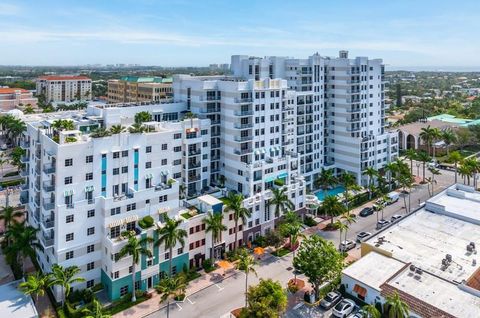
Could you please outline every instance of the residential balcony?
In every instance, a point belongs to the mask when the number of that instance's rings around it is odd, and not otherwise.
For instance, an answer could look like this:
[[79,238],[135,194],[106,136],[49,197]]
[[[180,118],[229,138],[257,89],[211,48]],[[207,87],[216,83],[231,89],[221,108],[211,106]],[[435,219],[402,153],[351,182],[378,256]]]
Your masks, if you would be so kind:
[[305,113],[305,111],[303,110],[298,110],[297,113],[297,115],[304,115]]
[[200,96],[200,101],[207,101],[205,102],[212,101],[220,101],[221,97],[222,96],[210,96],[206,95],[208,96]]
[[39,159],[41,158],[41,151],[40,150],[36,150],[35,153],[36,158]]
[[20,147],[24,149],[29,149],[30,145],[30,142],[29,141],[21,140],[20,143]]
[[189,175],[187,176],[188,182],[192,182],[199,181],[201,179],[200,175]]
[[22,192],[20,195],[20,203],[23,204],[27,204],[29,201],[29,197],[28,192]]
[[253,102],[253,99],[251,98],[235,98],[235,103],[249,103]]
[[209,108],[205,109],[201,109],[200,112],[201,113],[205,114],[214,113],[220,112],[220,108]]
[[45,229],[49,229],[54,227],[55,224],[53,216],[49,216],[51,217],[42,217],[41,220],[42,218],[41,222]]
[[51,192],[55,190],[55,184],[50,181],[47,181],[43,182],[43,190],[46,192]]
[[249,141],[253,139],[253,136],[236,136],[235,135],[234,140],[238,142],[242,142]]
[[220,158],[220,156],[218,155],[214,156],[211,156],[211,160],[219,160]]
[[53,246],[54,242],[54,236],[53,234],[49,235],[45,234],[41,234],[43,235],[40,235],[40,241],[44,248],[47,248]]
[[217,137],[221,135],[221,132],[219,131],[214,131],[211,133],[211,137]]
[[66,208],[69,209],[74,209],[74,203],[68,203],[67,205],[66,203]]
[[44,164],[43,169],[44,173],[47,174],[51,174],[56,172],[56,167],[52,164]]
[[362,130],[361,129],[361,127],[347,127],[347,131],[353,132],[358,131]]
[[361,118],[347,118],[347,122],[360,122]]
[[220,120],[211,120],[211,124],[214,125],[220,124]]
[[238,129],[244,129],[251,128],[253,127],[253,123],[249,123],[243,124],[239,123],[235,123],[234,127]]
[[50,199],[51,198],[46,199],[48,198],[43,198],[43,208],[46,210],[51,210],[55,208],[55,201]]
[[211,145],[211,149],[215,149],[220,148],[220,143],[212,143]]
[[346,111],[349,113],[356,113],[361,112],[361,109],[360,108],[357,108],[353,109],[347,109]]
[[218,167],[214,167],[216,168],[211,168],[210,172],[211,170],[211,173],[215,173],[220,171],[220,168]]
[[[190,150],[188,151],[188,155],[191,156],[200,155],[201,151],[200,149],[193,149],[195,150]],[[187,153],[183,152],[183,155],[186,156],[186,154]]]
[[20,176],[23,177],[28,177],[29,175],[29,171],[27,169],[23,169],[20,173]]
[[247,111],[236,111],[233,113],[237,116],[252,116],[254,114],[253,110],[249,110]]
[[250,149],[234,149],[234,153],[238,155],[242,155],[251,153],[254,150]]
[[20,160],[22,164],[25,164],[29,162],[30,158],[27,156],[22,156]]
[[305,121],[308,125],[309,124],[313,123],[313,119],[308,119]]
[[189,162],[188,165],[188,169],[196,169],[200,167],[201,166],[199,162]]

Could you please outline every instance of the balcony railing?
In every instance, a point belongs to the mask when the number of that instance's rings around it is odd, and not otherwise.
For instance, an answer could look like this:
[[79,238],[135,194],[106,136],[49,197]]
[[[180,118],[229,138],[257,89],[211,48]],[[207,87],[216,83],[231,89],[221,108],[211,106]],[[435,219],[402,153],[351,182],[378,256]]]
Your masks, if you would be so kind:
[[28,141],[23,140],[21,141],[20,142],[20,147],[24,149],[28,149],[30,146],[30,142]]
[[56,169],[56,167],[52,164],[44,164],[43,170],[45,174],[48,174],[55,173]]
[[235,135],[234,140],[238,142],[242,142],[249,141],[253,139],[253,136],[236,136]]
[[47,181],[46,181],[44,182],[43,183],[43,190],[46,192],[51,192],[55,190],[55,184],[51,182]]
[[46,229],[49,229],[54,227],[54,218],[50,217],[48,218],[42,218],[42,221],[41,222]]
[[237,116],[250,116],[254,114],[253,110],[249,110],[247,111],[236,111],[233,113]]
[[200,175],[188,175],[188,180],[189,182],[198,181],[200,180]]
[[220,108],[209,108],[205,109],[201,109],[200,112],[200,113],[204,113],[206,114],[211,113],[215,113],[220,112]]
[[358,131],[362,130],[361,129],[360,127],[347,127],[347,131],[353,132]]
[[50,210],[54,209],[55,205],[55,201],[50,199],[45,199],[44,197],[43,202],[43,208],[46,210]]
[[23,204],[27,204],[29,202],[29,198],[28,193],[22,193],[20,196],[20,203]]
[[235,123],[235,126],[234,127],[238,129],[242,129],[251,128],[253,127],[253,123],[249,123],[243,124],[239,123]]
[[235,102],[238,103],[250,103],[254,100],[251,98],[235,98]]
[[43,234],[43,235],[40,236],[42,245],[46,248],[49,247],[53,246],[54,242],[54,236],[52,235],[53,236]]
[[[188,151],[188,155],[191,156],[199,155],[201,152],[201,150],[200,149],[196,149],[194,150],[190,150]],[[184,151],[183,155],[185,156],[186,154]]]
[[242,155],[250,153],[254,150],[250,149],[236,149],[235,148],[234,153],[238,155]]
[[25,164],[29,162],[30,158],[27,156],[22,156],[20,162],[21,160],[21,163]]

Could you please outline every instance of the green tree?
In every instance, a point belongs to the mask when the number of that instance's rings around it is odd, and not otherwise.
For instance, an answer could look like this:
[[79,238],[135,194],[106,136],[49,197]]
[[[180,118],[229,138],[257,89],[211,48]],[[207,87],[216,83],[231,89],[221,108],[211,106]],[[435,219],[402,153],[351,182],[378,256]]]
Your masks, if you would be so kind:
[[417,152],[413,149],[408,149],[405,154],[405,156],[410,162],[410,172],[413,176],[413,160],[416,160],[417,158]]
[[122,125],[113,125],[110,129],[110,133],[113,134],[119,134],[126,130],[125,129]]
[[90,137],[93,138],[99,138],[106,137],[111,135],[111,132],[105,128],[103,127],[98,127],[100,128],[93,129],[90,133]]
[[249,255],[247,250],[243,249],[238,253],[239,259],[238,257],[238,262],[236,265],[236,269],[243,271],[245,274],[245,307],[247,307],[248,303],[248,295],[247,291],[248,287],[248,277],[249,273],[254,273],[257,277],[257,273],[254,267],[256,263],[253,256]]
[[339,233],[339,250],[341,250],[342,238],[342,233],[347,231],[349,227],[350,226],[345,223],[344,224],[341,220],[337,220],[334,224],[335,228],[338,229]]
[[441,137],[444,142],[446,146],[447,154],[447,158],[449,155],[450,146],[456,142],[457,141],[457,137],[455,133],[450,129],[447,129],[442,132],[442,136]]
[[471,131],[467,128],[466,128],[461,127],[456,130],[456,135],[458,144],[462,150],[467,145],[471,143],[473,137]]
[[431,187],[432,189],[431,196],[435,195],[434,194],[434,184],[436,183],[435,176],[436,176],[441,174],[439,170],[433,167],[429,167],[428,169],[432,176],[431,179]]
[[427,154],[430,155],[431,151],[430,152],[434,136],[434,132],[430,125],[429,125],[426,127],[421,128],[421,131],[419,136],[426,146]]
[[322,168],[320,174],[317,179],[315,179],[314,183],[315,187],[319,188],[323,190],[324,198],[327,196],[327,190],[332,187],[336,185],[338,181],[336,177],[334,176],[333,169],[329,169],[327,170]]
[[92,301],[91,305],[88,307],[83,309],[82,312],[84,314],[84,318],[111,318],[111,315],[105,314],[102,306],[100,302],[95,298]]
[[375,177],[376,179],[379,175],[378,171],[373,167],[372,166],[368,166],[362,173],[368,177],[368,184],[369,198],[370,200],[374,191],[374,185]]
[[18,170],[22,169],[23,167],[23,163],[22,165],[21,158],[26,155],[26,150],[25,150],[20,147],[16,147],[11,151],[12,164],[16,166]]
[[463,183],[466,184],[468,179],[468,185],[470,185],[470,178],[471,178],[473,173],[472,172],[471,168],[467,165],[463,164],[458,168],[458,172],[459,174],[463,179]]
[[[135,289],[136,275],[136,267],[142,256],[152,257],[152,252],[147,248],[147,244],[153,242],[153,239],[151,237],[147,237],[140,239],[136,238],[135,232],[130,231],[127,236],[128,241],[120,250],[118,254],[117,260],[122,258],[132,256],[132,296],[131,301],[134,302],[136,301]],[[172,253],[169,257],[171,258]]]
[[176,220],[165,215],[164,220],[164,226],[157,231],[159,237],[155,244],[156,246],[164,244],[165,248],[169,250],[169,275],[172,276],[172,265],[173,253],[173,249],[179,242],[183,248],[185,245],[185,238],[188,236],[186,231],[180,227],[182,220]]
[[389,318],[405,318],[409,317],[409,306],[402,300],[397,292],[396,291],[393,295],[389,296],[386,297],[386,301],[384,305],[385,309],[384,310],[388,317]]
[[333,281],[339,277],[343,268],[343,256],[338,252],[333,244],[317,235],[313,235],[305,239],[300,247],[296,257],[293,259],[294,268],[305,275],[313,286],[317,297],[318,297],[320,286],[326,282]]
[[322,203],[321,209],[322,209],[324,214],[330,216],[331,220],[331,225],[333,225],[334,221],[334,217],[342,215],[346,210],[344,205],[339,201],[337,196],[328,196],[326,197],[325,197]]
[[145,122],[148,122],[152,120],[152,117],[150,113],[146,111],[141,111],[143,112],[136,113],[134,117],[134,122],[137,124],[141,124]]
[[221,213],[215,213],[209,212],[207,216],[204,220],[206,227],[205,229],[206,233],[211,232],[212,238],[212,245],[211,249],[210,258],[213,263],[214,256],[214,252],[215,242],[221,237],[222,231],[226,231],[227,227],[223,224],[223,214]]
[[25,281],[19,284],[19,290],[23,292],[26,295],[34,296],[35,302],[38,306],[38,300],[39,296],[44,296],[45,292],[48,287],[50,278],[50,274],[44,275],[38,272],[32,275],[28,275]]
[[371,304],[367,304],[362,307],[362,310],[365,314],[365,318],[381,318],[381,315],[380,311],[376,308],[376,306]]
[[24,114],[34,114],[35,112],[34,108],[30,105],[27,105],[25,109],[23,111]]
[[448,158],[448,160],[454,164],[455,170],[455,183],[457,183],[458,169],[458,162],[459,164],[462,160],[463,159],[461,154],[457,151],[452,151],[454,152],[451,152]]
[[37,238],[37,232],[40,230],[30,226],[25,226],[24,223],[15,223],[15,225],[10,227],[6,236],[13,239],[11,245],[5,249],[6,254],[17,254],[18,262],[21,265],[22,275],[23,276],[25,272],[24,264],[25,266],[25,260],[28,256],[29,258],[34,259],[36,255],[36,250],[43,250],[42,246],[39,242]]
[[[17,219],[23,216],[25,212],[16,210],[14,208],[10,206],[5,206],[7,207],[3,207],[2,212],[0,215],[0,220],[3,220],[5,231],[8,231],[13,223],[20,223],[16,221],[18,220]],[[7,247],[9,244],[9,240],[6,240]]]
[[357,223],[355,215],[345,213],[345,214],[342,215],[341,218],[345,223],[346,224],[348,225],[346,229],[345,227],[345,240],[347,240],[347,233],[349,228],[352,223]]
[[428,161],[429,163],[431,159],[430,157],[426,152],[422,151],[418,153],[418,160],[422,162],[422,172],[423,170],[422,177],[422,182],[425,183],[426,168],[426,164]]
[[157,292],[161,295],[161,302],[167,301],[167,318],[169,317],[170,300],[175,297],[182,293],[184,293],[186,288],[186,284],[184,276],[180,275],[173,277],[167,277],[161,280],[159,284],[155,288]]
[[350,212],[350,191],[353,190],[361,190],[356,181],[356,178],[352,173],[348,172],[344,172],[341,176],[340,180],[345,189],[344,194],[346,209],[346,213],[349,214]]
[[[280,230],[283,234],[289,238],[290,250],[293,251],[293,257],[295,257],[296,248],[299,238],[304,237],[302,233],[302,229],[301,222],[298,216],[295,212],[289,211],[284,214],[284,220],[285,222],[280,225]],[[296,272],[294,272],[294,278],[296,281]]]
[[143,123],[135,123],[128,128],[130,129],[128,129],[131,134],[142,133],[146,131],[145,127],[141,124]]
[[269,205],[275,205],[275,217],[278,218],[284,213],[289,210],[293,210],[295,208],[294,204],[290,201],[286,188],[276,189],[278,188],[273,188],[272,190],[271,188],[272,194],[272,198],[268,202]]
[[391,190],[392,182],[392,180],[395,174],[398,169],[398,167],[395,162],[390,162],[385,165],[384,170],[386,171],[388,178],[388,187],[389,191]]
[[476,190],[477,186],[476,182],[477,176],[477,175],[480,171],[480,164],[477,160],[476,157],[468,157],[470,158],[466,158],[463,162],[463,165],[467,166],[469,169],[470,170],[473,182],[473,186]]
[[234,249],[236,249],[238,240],[237,236],[238,234],[238,222],[240,218],[245,226],[247,218],[251,216],[250,210],[244,207],[243,204],[244,196],[241,194],[237,194],[230,192],[224,200],[225,207],[227,212],[233,212],[233,216],[235,225],[235,236]]
[[62,291],[62,307],[66,298],[67,299],[70,293],[71,287],[72,284],[77,283],[84,282],[85,279],[77,276],[80,272],[80,268],[77,266],[72,266],[65,268],[55,263],[52,267],[52,278],[49,284],[51,286],[57,285],[61,287]]
[[248,294],[248,304],[246,308],[241,311],[240,318],[274,318],[281,317],[285,311],[287,306],[287,296],[280,283],[270,279],[266,280],[261,279],[258,285],[249,287],[247,294]]

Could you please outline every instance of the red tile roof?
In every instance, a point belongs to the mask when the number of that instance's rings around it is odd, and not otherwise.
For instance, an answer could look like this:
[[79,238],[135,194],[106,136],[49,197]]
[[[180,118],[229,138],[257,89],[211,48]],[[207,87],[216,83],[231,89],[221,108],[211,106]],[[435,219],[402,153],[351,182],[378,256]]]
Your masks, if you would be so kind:
[[23,89],[19,88],[0,88],[0,94],[12,94],[19,90],[22,92],[20,93],[28,93],[28,90]]
[[86,76],[40,76],[39,79],[46,80],[54,80],[58,81],[67,80],[90,80],[90,78]]

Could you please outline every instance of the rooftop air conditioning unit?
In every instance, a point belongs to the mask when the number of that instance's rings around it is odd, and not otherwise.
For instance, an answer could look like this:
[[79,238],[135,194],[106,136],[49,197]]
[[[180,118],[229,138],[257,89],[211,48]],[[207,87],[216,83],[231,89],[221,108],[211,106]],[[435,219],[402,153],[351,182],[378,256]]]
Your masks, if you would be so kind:
[[448,254],[446,254],[446,259],[449,263],[452,262],[452,255]]
[[413,264],[409,266],[410,271],[414,272],[416,269],[416,268]]
[[415,272],[416,274],[421,275],[423,274],[423,270],[419,268],[417,268]]

